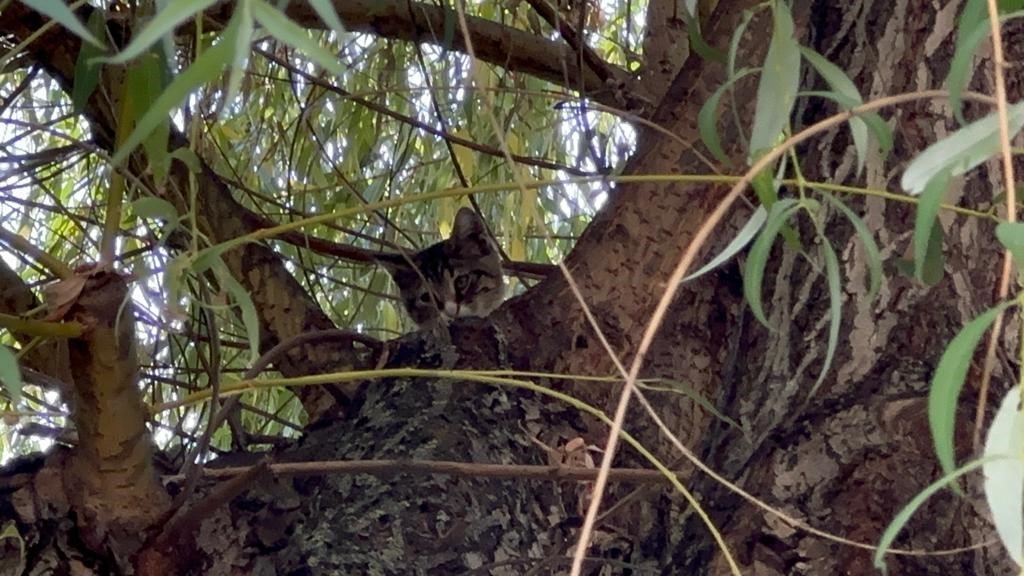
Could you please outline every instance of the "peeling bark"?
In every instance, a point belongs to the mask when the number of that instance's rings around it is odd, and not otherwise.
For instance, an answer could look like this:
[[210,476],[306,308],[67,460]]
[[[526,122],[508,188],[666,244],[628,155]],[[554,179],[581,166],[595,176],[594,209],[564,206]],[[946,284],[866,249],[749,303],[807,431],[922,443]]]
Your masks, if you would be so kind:
[[75,514],[80,536],[91,550],[111,550],[115,558],[126,560],[141,546],[147,531],[165,512],[170,500],[157,480],[153,462],[153,443],[146,424],[148,414],[142,401],[139,383],[132,307],[124,279],[111,272],[90,273],[66,317],[87,326],[85,335],[68,341],[73,380],[63,398],[71,408],[71,416],[78,433],[78,443],[71,455],[70,466],[64,469],[67,497]]
[[[894,513],[937,475],[923,408],[929,380],[942,348],[965,322],[990,305],[997,251],[991,249],[991,225],[945,216],[947,276],[937,287],[923,288],[890,272],[888,285],[874,304],[863,301],[865,264],[848,225],[833,217],[828,237],[841,255],[847,282],[841,348],[825,384],[814,398],[807,397],[822,363],[828,299],[818,267],[778,247],[765,288],[776,332],[767,331],[744,315],[733,269],[683,287],[644,372],[683,382],[742,424],[742,431],[719,422],[689,400],[667,395],[657,397],[675,432],[722,475],[777,508],[842,537],[873,544]],[[517,574],[567,552],[574,542],[581,487],[528,482],[346,476],[263,482],[230,506],[214,511],[183,549],[195,553],[196,572],[360,570],[381,574],[459,573],[489,563],[500,573]],[[278,454],[281,459],[416,458],[532,463],[541,458],[529,435],[556,444],[578,434],[598,441],[604,432],[566,408],[526,394],[459,382],[398,380],[371,385],[349,419],[311,430],[301,443]],[[620,186],[582,238],[567,263],[616,352],[628,363],[672,266],[721,193],[715,186]],[[819,0],[795,2],[800,38],[849,72],[867,98],[940,85],[951,52],[954,6],[859,1],[840,10]],[[456,323],[450,335],[411,335],[398,344],[392,363],[422,366],[501,366],[604,375],[613,371],[562,277],[553,276],[485,321]],[[870,552],[815,537],[747,504],[731,491],[699,473],[686,479],[724,533],[745,574],[871,574]],[[606,522],[591,554],[602,559],[591,568],[653,567],[664,573],[724,573],[724,561],[697,516],[661,491],[645,491]],[[34,559],[70,564],[79,552],[66,520],[69,499],[51,493],[67,476],[64,452],[55,451],[44,459],[27,459],[0,482],[0,513],[17,520]],[[895,186],[898,163],[955,127],[944,102],[927,102],[894,110],[892,124],[898,127],[896,162],[872,158],[863,177],[857,177],[849,136],[840,128],[798,150],[807,179],[862,182],[875,189]],[[696,142],[696,110],[723,79],[722,67],[689,57],[673,80],[653,118],[683,142],[645,131],[630,173],[706,173],[686,144]],[[255,245],[231,252],[229,265],[257,298],[269,333],[279,340],[324,322],[295,284],[288,283],[271,251]],[[964,500],[941,494],[922,509],[897,543],[900,548],[946,549],[994,539],[976,485]],[[890,558],[890,569],[905,574],[1002,574],[1011,570],[1001,548],[991,546],[956,555]],[[847,199],[877,234],[889,261],[907,249],[913,208],[891,201]],[[239,233],[230,194],[211,172],[202,176],[210,221],[229,220],[224,237]],[[958,201],[986,208],[999,184],[998,171],[983,169],[955,190]],[[721,47],[750,2],[721,2],[704,35]],[[765,22],[754,22],[744,42],[744,57],[756,62],[767,41]],[[674,458],[665,443],[639,415],[628,422],[660,456]],[[605,406],[618,391],[591,385],[555,383]],[[328,370],[337,357],[320,357],[307,346],[294,370]],[[804,126],[834,111],[813,101],[799,111]],[[64,43],[34,54],[59,71]],[[997,397],[1012,383],[1012,373],[1000,367],[996,377]],[[742,157],[740,139],[727,131],[730,154]],[[1020,78],[1010,76],[1011,95],[1021,97]],[[992,81],[983,71],[973,79],[982,90]],[[100,572],[103,560],[92,559],[88,566]],[[563,574],[564,564],[542,567]],[[729,237],[730,223],[715,242]]]

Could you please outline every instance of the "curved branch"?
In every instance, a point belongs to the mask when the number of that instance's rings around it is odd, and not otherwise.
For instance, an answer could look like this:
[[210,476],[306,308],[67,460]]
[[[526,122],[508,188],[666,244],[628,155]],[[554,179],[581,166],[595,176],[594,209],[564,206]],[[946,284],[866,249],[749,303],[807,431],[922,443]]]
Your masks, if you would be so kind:
[[[528,74],[575,91],[581,86],[575,54],[569,46],[522,30],[479,17],[467,16],[468,33],[477,59],[517,72]],[[456,16],[453,10],[429,4],[402,0],[335,0],[333,4],[347,30],[372,34],[381,38],[428,43],[445,49],[466,53],[466,43],[461,31],[457,29],[448,46],[443,34]],[[602,61],[593,63],[583,74],[582,85],[589,98],[613,107],[622,107],[609,85],[631,87],[636,83],[628,71]],[[308,28],[327,28],[307,2],[291,2],[286,10],[288,17]],[[236,2],[221,2],[205,13],[218,22],[226,22],[235,8]],[[592,70],[596,64],[608,78],[602,78]]]

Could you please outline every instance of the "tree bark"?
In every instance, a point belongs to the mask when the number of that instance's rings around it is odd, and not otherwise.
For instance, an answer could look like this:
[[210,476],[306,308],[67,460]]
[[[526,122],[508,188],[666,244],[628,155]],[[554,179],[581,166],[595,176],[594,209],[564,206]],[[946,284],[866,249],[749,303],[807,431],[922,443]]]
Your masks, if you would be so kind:
[[[827,229],[845,271],[842,343],[829,375],[815,397],[808,396],[824,358],[828,298],[819,263],[776,247],[764,296],[775,332],[767,331],[743,312],[734,268],[683,286],[643,374],[680,380],[741,425],[733,428],[680,395],[654,395],[672,430],[715,470],[770,505],[843,538],[872,545],[899,509],[937,476],[925,411],[928,384],[939,355],[960,326],[990,306],[998,254],[991,247],[991,224],[945,215],[947,277],[929,289],[891,273],[876,303],[864,300],[866,265],[848,224],[833,217]],[[519,480],[452,480],[441,477],[318,476],[295,480],[266,478],[226,507],[214,508],[180,548],[182,565],[199,574],[276,570],[312,573],[462,574],[488,566],[491,574],[564,573],[586,487]],[[393,458],[541,463],[544,455],[530,437],[558,447],[578,435],[599,444],[607,432],[565,405],[517,390],[442,380],[395,380],[371,384],[347,419],[310,430],[302,442],[275,455],[282,460]],[[616,189],[566,262],[612,347],[626,363],[634,356],[644,326],[679,255],[722,194],[716,186],[644,185]],[[605,376],[613,369],[564,279],[555,275],[483,321],[457,322],[449,333],[413,334],[394,344],[390,365],[500,367]],[[838,9],[818,0],[795,1],[799,38],[845,69],[867,98],[938,86],[948,68],[956,7],[864,2]],[[664,491],[644,490],[636,498],[617,487],[606,502],[622,505],[598,530],[589,571],[725,574],[725,562],[694,512]],[[725,535],[745,574],[872,574],[871,552],[814,536],[750,505],[717,481],[695,473],[685,479]],[[807,179],[893,187],[900,172],[892,168],[955,127],[945,102],[928,101],[891,111],[898,142],[894,161],[871,158],[863,177],[856,174],[851,139],[842,127],[798,150]],[[722,66],[688,57],[652,118],[682,140],[644,131],[630,173],[706,173],[706,168],[685,144],[697,142],[696,111],[724,77]],[[81,556],[66,520],[67,508],[46,505],[64,453],[56,451],[43,459],[26,459],[10,469],[1,486],[0,517],[15,518],[34,560],[67,564]],[[972,483],[967,500],[940,493],[919,511],[896,546],[933,551],[993,540],[983,501]],[[998,545],[950,555],[889,557],[892,572],[909,574],[1006,574],[1011,567]],[[890,262],[908,246],[914,210],[906,204],[846,197],[877,235]],[[233,272],[248,280],[261,306],[284,301],[290,315],[312,313],[302,296],[245,271],[273,255],[231,255]],[[957,201],[984,209],[999,186],[998,171],[981,169],[957,186]],[[722,47],[750,2],[721,2],[704,35]],[[678,457],[638,410],[628,426],[665,461]],[[771,28],[762,18],[749,26],[743,56],[758,64]],[[607,408],[619,391],[578,382],[554,384]],[[835,111],[813,100],[798,111],[803,126]],[[304,319],[286,331],[276,323],[266,327],[278,340],[311,327]],[[999,369],[996,398],[1012,383],[1012,373]],[[110,560],[92,551],[87,566],[98,572]],[[989,86],[988,67],[980,67],[974,82],[983,90]],[[709,250],[726,241],[737,222],[730,221]],[[740,159],[741,139],[732,134],[729,153]],[[798,226],[806,246],[812,237],[810,227]],[[1013,100],[1022,92],[1015,78],[1009,85]],[[616,464],[638,462],[629,450]],[[210,198],[226,192],[211,184]],[[201,502],[207,487],[190,502]]]

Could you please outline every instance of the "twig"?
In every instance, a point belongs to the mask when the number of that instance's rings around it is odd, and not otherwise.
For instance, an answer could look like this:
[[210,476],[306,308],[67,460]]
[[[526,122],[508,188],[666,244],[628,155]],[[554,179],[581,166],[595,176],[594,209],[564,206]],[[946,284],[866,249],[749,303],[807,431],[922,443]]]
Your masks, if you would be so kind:
[[[1017,218],[1015,181],[1008,127],[1008,110],[1004,71],[1005,65],[998,8],[996,0],[988,0],[987,5],[992,37],[996,108],[999,124],[999,133],[1006,198],[1006,218],[1008,222],[1015,222]],[[981,444],[981,434],[986,408],[990,383],[999,339],[1001,335],[1004,313],[1000,313],[994,322],[991,330],[984,360],[973,434],[973,444],[976,451]],[[1003,263],[996,302],[1004,301],[1008,295],[1013,262],[1010,250],[1006,249],[1003,253]]]
[[250,488],[254,481],[268,469],[268,461],[264,460],[256,465],[242,469],[228,481],[221,485],[210,494],[186,510],[181,509],[167,521],[164,528],[154,541],[156,546],[165,546],[171,543],[181,534],[192,532],[204,518],[208,517],[211,512],[228,503],[237,496]]
[[[446,475],[469,478],[522,479],[557,481],[591,482],[597,477],[597,469],[584,467],[540,465],[490,464],[449,461],[414,460],[378,460],[318,461],[268,464],[267,469],[276,476],[304,476],[328,474],[368,474],[376,476],[393,476],[399,474],[426,475]],[[635,484],[660,484],[670,482],[661,471],[651,469],[617,468],[611,474],[612,481]],[[224,468],[205,468],[202,472],[203,477],[213,479],[234,478],[248,473],[253,467],[228,467]],[[165,481],[179,481],[185,478],[181,474],[163,477]]]

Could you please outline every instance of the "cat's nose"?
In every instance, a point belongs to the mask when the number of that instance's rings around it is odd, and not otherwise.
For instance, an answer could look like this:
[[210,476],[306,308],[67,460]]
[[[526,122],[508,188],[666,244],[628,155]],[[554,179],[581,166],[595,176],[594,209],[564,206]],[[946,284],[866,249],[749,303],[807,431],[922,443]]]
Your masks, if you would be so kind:
[[459,306],[457,302],[451,301],[446,301],[444,304],[444,311],[447,316],[454,318],[458,316]]

